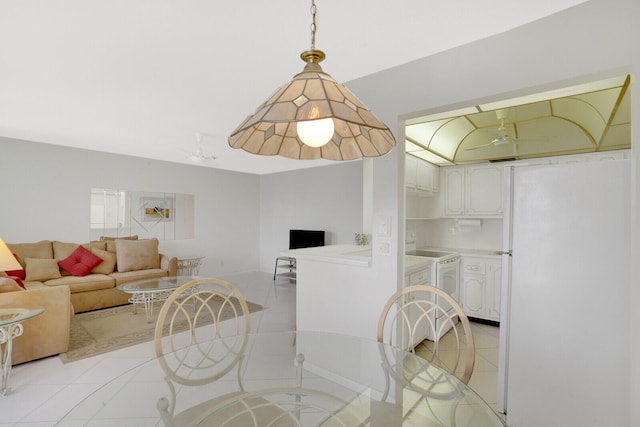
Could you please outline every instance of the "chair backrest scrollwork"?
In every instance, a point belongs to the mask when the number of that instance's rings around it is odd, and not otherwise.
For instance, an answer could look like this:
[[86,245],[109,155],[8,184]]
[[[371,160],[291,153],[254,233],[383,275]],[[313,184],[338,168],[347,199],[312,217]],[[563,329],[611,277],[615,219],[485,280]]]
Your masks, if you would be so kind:
[[240,365],[245,351],[251,326],[248,306],[243,296],[235,286],[228,282],[215,278],[198,278],[185,283],[174,291],[165,302],[159,313],[155,331],[155,349],[157,358],[168,380],[185,385],[202,385],[218,379]]
[[444,291],[428,285],[415,285],[406,287],[394,293],[389,299],[384,307],[379,320],[377,338],[379,342],[396,346],[406,350],[415,351],[416,342],[421,340],[424,335],[430,339],[422,341],[419,356],[455,375],[466,385],[472,376],[475,359],[474,341],[468,318],[454,299]]

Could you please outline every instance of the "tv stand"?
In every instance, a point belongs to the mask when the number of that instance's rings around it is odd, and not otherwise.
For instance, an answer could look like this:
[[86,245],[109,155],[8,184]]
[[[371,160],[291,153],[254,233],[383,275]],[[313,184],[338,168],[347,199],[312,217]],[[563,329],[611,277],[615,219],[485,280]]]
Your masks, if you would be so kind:
[[[273,280],[275,280],[277,276],[282,276],[287,277],[291,279],[296,279],[296,259],[292,257],[281,256],[276,258],[276,261]],[[285,269],[289,271],[278,273],[278,269]],[[285,264],[281,264],[282,261]]]

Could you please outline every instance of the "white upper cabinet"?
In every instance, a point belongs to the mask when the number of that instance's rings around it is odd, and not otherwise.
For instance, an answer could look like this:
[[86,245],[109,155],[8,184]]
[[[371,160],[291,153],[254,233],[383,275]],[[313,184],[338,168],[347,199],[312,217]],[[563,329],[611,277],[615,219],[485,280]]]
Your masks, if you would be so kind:
[[419,190],[434,192],[438,192],[439,188],[439,172],[438,167],[426,161],[418,160],[417,169],[417,186]]
[[466,214],[470,216],[501,216],[503,211],[503,166],[484,166],[482,167],[468,167],[466,170],[466,185],[465,198]]
[[465,168],[444,168],[444,214],[447,216],[465,216]]
[[503,210],[503,166],[484,166],[452,167],[445,168],[443,175],[444,185],[444,215],[458,217],[501,217]]
[[405,186],[409,189],[415,189],[417,185],[417,166],[418,160],[415,156],[409,155],[405,155]]
[[433,195],[433,193],[437,193],[439,189],[439,167],[409,154],[407,154],[405,158],[405,186],[410,191],[414,191],[428,195]]

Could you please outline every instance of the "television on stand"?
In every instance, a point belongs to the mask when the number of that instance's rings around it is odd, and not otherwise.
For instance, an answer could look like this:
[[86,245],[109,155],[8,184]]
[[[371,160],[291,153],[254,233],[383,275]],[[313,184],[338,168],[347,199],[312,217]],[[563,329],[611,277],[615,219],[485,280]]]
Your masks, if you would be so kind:
[[291,229],[289,237],[289,249],[298,249],[312,247],[325,246],[325,231],[311,230],[297,230]]

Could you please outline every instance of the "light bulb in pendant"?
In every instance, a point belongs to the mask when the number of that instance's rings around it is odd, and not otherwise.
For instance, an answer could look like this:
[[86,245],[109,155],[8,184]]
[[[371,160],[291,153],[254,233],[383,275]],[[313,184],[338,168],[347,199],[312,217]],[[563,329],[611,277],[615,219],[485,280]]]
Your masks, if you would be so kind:
[[309,115],[310,120],[297,122],[297,134],[301,141],[305,144],[312,147],[320,147],[328,143],[331,139],[334,133],[334,123],[331,117],[323,119],[315,119],[313,118],[320,116],[318,108],[314,106]]

